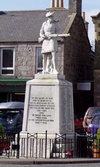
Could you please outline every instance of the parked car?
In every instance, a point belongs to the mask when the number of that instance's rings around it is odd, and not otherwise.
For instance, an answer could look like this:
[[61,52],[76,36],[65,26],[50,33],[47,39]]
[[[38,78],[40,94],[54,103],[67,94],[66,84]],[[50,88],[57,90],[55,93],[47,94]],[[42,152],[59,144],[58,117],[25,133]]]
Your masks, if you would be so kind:
[[87,134],[90,135],[88,134],[96,135],[97,134],[97,130],[100,126],[100,113],[96,114],[95,114],[91,120],[87,128],[86,129]]
[[22,130],[22,126],[23,116],[24,103],[22,102],[6,102],[4,103],[0,103],[0,124],[2,124],[4,131],[7,135],[10,135],[14,134],[12,135],[16,134]]
[[88,126],[91,120],[95,114],[100,113],[100,107],[89,107],[86,112],[83,120],[83,126],[85,130]]
[[76,115],[74,115],[74,124],[75,132],[80,133],[84,132],[83,131],[83,124],[82,126],[83,119],[79,117]]

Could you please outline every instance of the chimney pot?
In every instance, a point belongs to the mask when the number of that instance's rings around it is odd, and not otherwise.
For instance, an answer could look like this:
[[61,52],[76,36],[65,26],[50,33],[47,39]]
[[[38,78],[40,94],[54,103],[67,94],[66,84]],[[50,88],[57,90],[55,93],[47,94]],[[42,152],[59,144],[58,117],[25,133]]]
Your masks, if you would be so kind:
[[51,8],[56,8],[54,7],[60,8],[58,7],[62,8],[63,6],[63,0],[51,0]]
[[59,7],[59,0],[56,0],[56,7]]
[[63,7],[63,0],[60,0],[60,7]]
[[85,12],[82,12],[82,17],[85,22]]
[[54,3],[55,5],[54,0],[51,0],[51,8],[52,8],[55,6]]

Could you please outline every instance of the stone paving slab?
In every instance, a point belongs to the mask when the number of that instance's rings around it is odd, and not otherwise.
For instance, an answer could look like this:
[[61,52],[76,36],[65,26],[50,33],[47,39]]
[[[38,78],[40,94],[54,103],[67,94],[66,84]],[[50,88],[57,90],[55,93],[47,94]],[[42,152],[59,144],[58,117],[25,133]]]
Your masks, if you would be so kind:
[[4,158],[0,158],[0,164],[10,164],[25,165],[40,164],[72,164],[73,162],[73,164],[77,163],[75,164],[84,163],[100,163],[100,158],[76,158],[60,159],[40,159],[28,158],[30,159],[22,158],[18,158],[20,159],[14,158],[8,158],[2,157]]

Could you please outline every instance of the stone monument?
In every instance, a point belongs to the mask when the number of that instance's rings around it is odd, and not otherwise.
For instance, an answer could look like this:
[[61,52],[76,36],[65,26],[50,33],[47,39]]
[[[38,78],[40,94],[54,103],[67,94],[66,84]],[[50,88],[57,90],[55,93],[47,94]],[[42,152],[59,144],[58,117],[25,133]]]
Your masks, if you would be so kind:
[[[58,36],[62,37],[66,37],[70,35],[68,34],[57,34],[58,30],[57,23],[53,18],[54,12],[49,12],[45,15],[48,19],[47,21],[43,23],[41,30],[40,28],[40,33],[39,42],[43,41],[42,42],[43,65],[43,72],[39,74],[35,74],[35,78],[32,80],[28,81],[26,87],[25,102],[24,111],[23,126],[21,134],[21,137],[25,137],[26,139],[27,133],[32,134],[34,134],[33,135],[38,133],[38,137],[44,137],[45,132],[47,132],[48,136],[48,138],[54,139],[55,137],[55,133],[62,135],[62,134],[73,135],[74,131],[73,101],[73,88],[72,83],[68,82],[70,81],[65,80],[65,76],[58,73],[57,68],[57,63],[56,59],[58,47],[57,44],[57,38]],[[50,157],[50,151],[48,151],[48,157]]]
[[53,134],[56,133],[61,134],[68,133],[72,133],[73,131],[73,97],[72,99],[73,93],[72,89],[73,91],[72,85],[70,82],[66,81],[63,75],[55,74],[37,74],[34,79],[27,82],[26,90],[24,114],[23,128],[22,131],[26,133],[27,132],[34,134],[32,133],[43,133],[46,131]]

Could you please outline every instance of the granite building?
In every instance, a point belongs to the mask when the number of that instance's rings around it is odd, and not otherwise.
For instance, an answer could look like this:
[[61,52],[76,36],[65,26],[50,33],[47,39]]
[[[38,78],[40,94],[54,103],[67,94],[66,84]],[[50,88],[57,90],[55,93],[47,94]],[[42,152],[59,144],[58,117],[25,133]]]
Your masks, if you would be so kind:
[[57,69],[59,73],[65,75],[67,80],[73,83],[74,97],[74,110],[77,115],[83,116],[85,111],[86,111],[87,107],[93,104],[93,63],[94,59],[91,55],[91,48],[90,43],[88,38],[87,27],[87,23],[82,16],[82,0],[69,0],[69,5],[68,9],[64,8],[63,0],[51,0],[51,6],[45,10],[20,11],[1,11],[0,14],[0,74],[0,102],[5,101],[13,101],[15,100],[20,101],[24,101],[25,89],[26,81],[34,78],[35,73],[41,72],[42,66],[41,43],[38,43],[39,32],[42,24],[46,19],[45,15],[46,15],[47,11],[55,11],[55,19],[59,21],[59,28],[60,26],[59,34],[70,33],[70,36],[66,38],[60,38],[58,41],[58,65]]
[[95,30],[95,52],[94,67],[94,105],[96,106],[100,106],[100,14],[99,12],[96,16],[92,16],[92,20],[94,24]]

